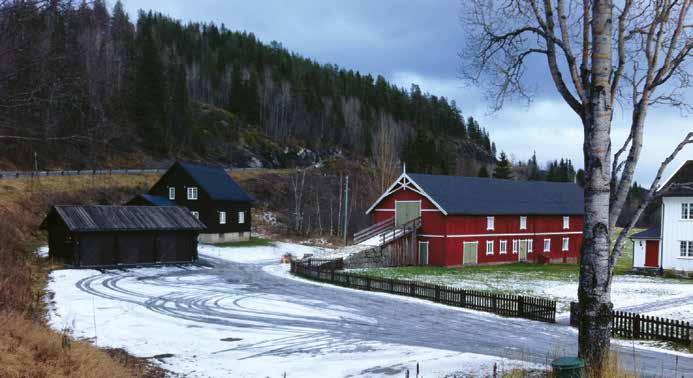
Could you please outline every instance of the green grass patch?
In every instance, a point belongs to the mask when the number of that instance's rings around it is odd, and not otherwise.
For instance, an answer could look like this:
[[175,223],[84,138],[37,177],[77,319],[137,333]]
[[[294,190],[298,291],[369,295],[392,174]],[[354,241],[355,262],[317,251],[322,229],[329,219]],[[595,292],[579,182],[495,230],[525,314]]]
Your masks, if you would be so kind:
[[228,247],[232,248],[237,247],[252,247],[269,246],[273,246],[274,242],[268,239],[263,238],[259,237],[252,237],[247,241],[229,242],[227,243],[215,244],[215,246],[222,247]]
[[378,268],[365,270],[360,273],[374,277],[400,279],[412,279],[412,277],[420,276],[443,277],[453,279],[458,278],[462,279],[471,278],[478,275],[490,275],[519,274],[528,278],[539,278],[552,280],[570,280],[578,273],[579,267],[573,264],[550,264],[542,265],[531,263],[511,263],[513,264],[474,266],[469,266],[452,268],[448,268],[431,266],[415,266],[388,268]]

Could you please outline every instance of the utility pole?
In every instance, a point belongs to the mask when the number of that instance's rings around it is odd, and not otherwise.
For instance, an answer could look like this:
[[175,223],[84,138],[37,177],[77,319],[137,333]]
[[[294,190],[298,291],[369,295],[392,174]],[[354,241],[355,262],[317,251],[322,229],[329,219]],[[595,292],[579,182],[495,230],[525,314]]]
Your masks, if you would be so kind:
[[348,211],[349,207],[348,203],[349,183],[349,177],[347,174],[346,179],[345,187],[344,200],[345,205],[344,212],[344,244],[346,247],[347,243],[348,221]]

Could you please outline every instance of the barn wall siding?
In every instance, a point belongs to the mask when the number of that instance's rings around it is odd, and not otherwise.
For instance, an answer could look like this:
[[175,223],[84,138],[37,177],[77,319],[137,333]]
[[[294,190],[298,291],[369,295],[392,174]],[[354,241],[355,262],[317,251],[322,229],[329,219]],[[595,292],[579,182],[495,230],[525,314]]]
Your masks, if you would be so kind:
[[[418,241],[429,241],[429,265],[446,266],[458,266],[462,264],[464,242],[478,242],[477,257],[479,264],[494,264],[515,262],[519,260],[519,253],[513,253],[513,240],[533,240],[533,251],[527,254],[528,261],[536,261],[540,259],[546,262],[561,263],[577,263],[582,243],[583,216],[579,215],[570,215],[569,229],[563,229],[563,215],[494,215],[494,230],[487,230],[487,215],[443,215],[433,203],[423,196],[410,190],[398,190],[381,201],[371,214],[373,222],[379,222],[395,216],[395,201],[412,200],[420,200],[422,205],[422,225],[418,232]],[[494,241],[494,254],[486,255],[486,241]],[[520,230],[520,216],[527,216],[527,229]],[[500,254],[500,240],[507,240],[507,253]],[[565,237],[569,238],[569,251],[562,251],[562,242]],[[543,252],[544,239],[550,239],[550,252]],[[553,235],[540,235],[547,232]]]

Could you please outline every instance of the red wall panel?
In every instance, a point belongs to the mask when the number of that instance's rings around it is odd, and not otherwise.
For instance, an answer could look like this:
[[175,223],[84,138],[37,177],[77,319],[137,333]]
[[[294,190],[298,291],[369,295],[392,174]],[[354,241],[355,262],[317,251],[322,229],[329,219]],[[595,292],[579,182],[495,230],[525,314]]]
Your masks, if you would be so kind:
[[[533,239],[533,249],[527,256],[529,261],[537,261],[541,255],[549,262],[576,261],[579,256],[582,240],[582,234],[583,218],[578,215],[571,215],[569,229],[563,229],[563,215],[527,215],[527,229],[520,230],[520,215],[494,215],[494,230],[487,230],[487,215],[456,215],[446,216],[436,208],[434,204],[423,196],[410,190],[399,190],[384,199],[371,214],[374,222],[379,222],[395,216],[395,201],[420,200],[422,205],[422,226],[418,232],[418,240],[429,242],[429,265],[457,266],[462,264],[463,242],[478,241],[477,259],[480,264],[506,263],[518,261],[519,253],[513,253],[513,240]],[[494,252],[490,255],[486,255],[486,243],[489,239],[494,241]],[[562,240],[565,236],[570,239],[569,251],[562,251]],[[507,240],[507,253],[500,254],[500,240]],[[543,252],[544,239],[551,239],[550,252]],[[551,235],[542,235],[542,233],[551,233]]]

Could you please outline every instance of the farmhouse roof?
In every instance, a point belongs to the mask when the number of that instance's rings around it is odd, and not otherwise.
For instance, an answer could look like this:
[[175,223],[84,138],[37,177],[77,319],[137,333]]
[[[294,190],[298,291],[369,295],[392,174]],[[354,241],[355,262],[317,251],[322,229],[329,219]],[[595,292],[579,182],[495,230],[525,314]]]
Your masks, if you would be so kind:
[[[519,214],[536,215],[540,214],[553,215],[580,215],[584,213],[583,189],[576,184],[570,183],[543,182],[535,181],[520,181],[486,178],[404,173],[398,181],[404,178],[411,181],[410,186],[418,187],[424,196],[428,197],[442,212],[449,215],[462,214],[487,215],[515,215]],[[388,191],[371,207],[370,211],[392,191]]]
[[641,232],[634,234],[629,237],[632,239],[660,239],[661,235],[661,227],[662,226],[658,225],[656,226]]
[[57,216],[63,221],[70,231],[137,231],[160,230],[181,230],[200,231],[205,229],[205,225],[191,214],[186,208],[174,206],[90,206],[68,205],[55,205],[41,225],[42,230],[46,228],[51,217]]
[[227,200],[241,202],[250,202],[253,200],[227,172],[222,166],[179,161],[178,163],[203,189],[213,200]]

